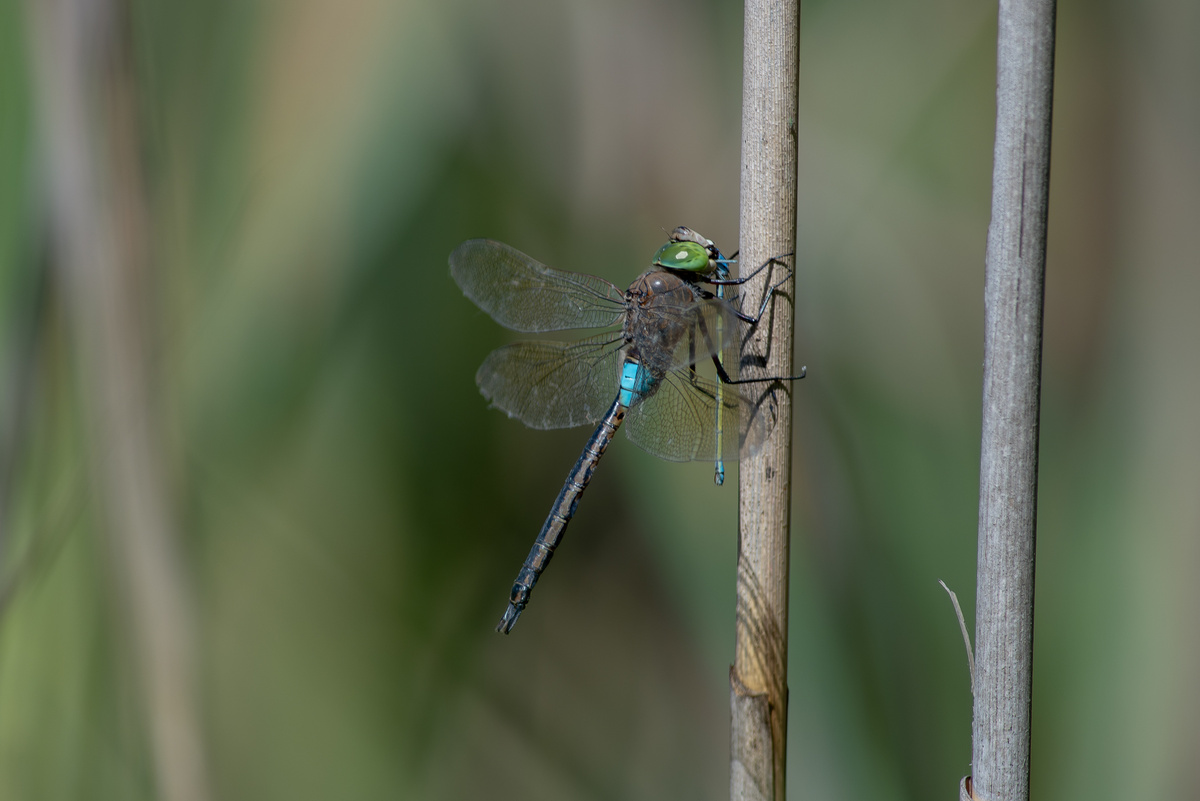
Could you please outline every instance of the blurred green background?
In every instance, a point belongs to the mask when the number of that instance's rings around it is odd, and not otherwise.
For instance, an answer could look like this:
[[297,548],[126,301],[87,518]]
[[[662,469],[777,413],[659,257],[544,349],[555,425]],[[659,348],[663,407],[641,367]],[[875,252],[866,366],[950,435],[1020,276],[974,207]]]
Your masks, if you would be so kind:
[[[197,706],[213,799],[719,799],[728,795],[728,668],[732,659],[737,480],[715,489],[709,465],[663,464],[618,438],[522,622],[507,639],[492,632],[516,572],[588,431],[532,432],[489,408],[472,381],[481,358],[511,337],[464,298],[447,273],[448,253],[467,237],[496,237],[550,264],[628,284],[675,225],[691,225],[729,252],[737,248],[742,6],[738,3],[333,0],[130,2],[128,21],[151,257],[146,282],[151,389],[197,653]],[[984,256],[994,118],[995,4],[940,1],[806,0],[802,10],[797,360],[810,374],[796,389],[790,653],[789,796],[798,799],[948,799],[969,769],[971,698],[961,635],[939,578],[956,590],[973,622]],[[1192,0],[1062,1],[1059,16],[1045,329],[1033,735],[1033,796],[1097,799],[1200,798],[1191,774],[1200,751],[1200,255],[1200,6]],[[6,434],[0,467],[0,800],[160,798],[119,576],[101,526],[84,412],[92,400],[81,372],[45,197],[49,132],[41,130],[30,4],[0,3],[0,409]]]

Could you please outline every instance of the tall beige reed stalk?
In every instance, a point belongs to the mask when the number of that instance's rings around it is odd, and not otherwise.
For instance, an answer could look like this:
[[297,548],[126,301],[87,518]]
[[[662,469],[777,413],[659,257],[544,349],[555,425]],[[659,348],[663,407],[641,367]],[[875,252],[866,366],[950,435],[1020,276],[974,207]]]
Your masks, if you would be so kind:
[[[731,670],[731,800],[784,800],[787,709],[787,648],[792,416],[791,385],[771,389],[779,404],[779,420],[759,454],[741,461],[735,662]],[[740,265],[760,265],[773,257],[796,252],[796,229],[799,0],[747,0],[745,7],[740,240]],[[794,375],[792,361],[794,277],[784,284],[746,347],[746,353],[766,355],[765,364],[759,368],[743,367],[743,377]],[[753,309],[757,300],[751,293],[745,304]]]
[[1029,795],[1034,580],[1042,331],[1056,6],[1054,0],[1000,0],[997,59],[997,110],[991,221],[987,239],[985,287],[985,342],[978,545],[974,708],[971,788],[964,779],[959,795],[993,801],[1026,801]]

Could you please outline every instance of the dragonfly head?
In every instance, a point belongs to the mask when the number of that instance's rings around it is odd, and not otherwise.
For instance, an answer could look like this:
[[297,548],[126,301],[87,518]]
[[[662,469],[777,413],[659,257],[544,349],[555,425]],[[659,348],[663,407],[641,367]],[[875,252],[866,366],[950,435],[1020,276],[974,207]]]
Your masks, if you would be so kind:
[[734,259],[728,259],[721,253],[712,240],[685,226],[679,226],[673,230],[669,236],[669,242],[656,253],[653,265],[668,269],[708,276],[716,272],[718,278],[728,278],[730,264],[734,263]]
[[658,250],[654,257],[652,265],[675,271],[708,274],[716,268],[709,250],[702,244],[691,241],[671,241]]

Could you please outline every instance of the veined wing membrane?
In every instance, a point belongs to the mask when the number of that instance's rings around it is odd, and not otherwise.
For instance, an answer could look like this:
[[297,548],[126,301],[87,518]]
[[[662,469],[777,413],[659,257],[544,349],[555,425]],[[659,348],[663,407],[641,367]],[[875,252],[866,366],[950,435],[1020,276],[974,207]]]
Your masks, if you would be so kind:
[[617,395],[619,386],[620,347],[624,343],[619,334],[607,333],[571,343],[547,341],[519,342],[494,350],[485,360],[477,372],[476,381],[482,393],[493,405],[532,428],[545,430],[572,427],[599,422]]
[[[736,351],[748,333],[749,325],[738,317],[733,307],[725,300],[717,298],[707,298],[684,303],[657,303],[649,307],[648,312],[653,318],[663,321],[675,321],[682,325],[686,333],[675,342],[670,343],[671,349],[669,362],[660,366],[666,369],[675,369],[694,364],[702,364],[718,353],[723,353],[729,362],[729,354]],[[647,348],[643,346],[640,350],[645,353]],[[655,327],[651,326],[652,335]]]
[[[713,460],[716,454],[717,435],[715,417],[718,392],[716,384],[685,369],[678,369],[667,374],[654,392],[630,409],[624,427],[629,439],[649,453],[669,461]],[[745,386],[722,385],[720,395],[724,410],[723,455],[728,459],[739,454],[738,459],[756,453],[777,421],[778,411],[772,388],[765,391],[747,390]]]
[[531,333],[617,325],[625,310],[624,293],[611,283],[595,276],[555,270],[500,242],[484,239],[465,241],[454,250],[449,259],[451,274],[468,297],[500,324],[513,330]]

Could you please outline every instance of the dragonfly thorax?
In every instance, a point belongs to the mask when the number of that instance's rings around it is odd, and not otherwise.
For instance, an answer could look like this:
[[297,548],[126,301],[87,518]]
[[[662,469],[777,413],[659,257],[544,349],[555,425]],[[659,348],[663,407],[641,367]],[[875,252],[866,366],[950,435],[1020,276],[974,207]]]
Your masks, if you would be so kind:
[[631,305],[646,306],[667,304],[679,306],[693,303],[697,297],[695,284],[670,271],[659,269],[650,269],[640,275],[630,286],[626,293],[626,304]]
[[674,366],[674,354],[681,341],[691,332],[694,325],[697,302],[704,295],[696,285],[671,272],[652,268],[639,276],[630,286],[626,293],[626,316],[624,326],[624,334],[630,356],[638,360],[655,379],[659,379]]

